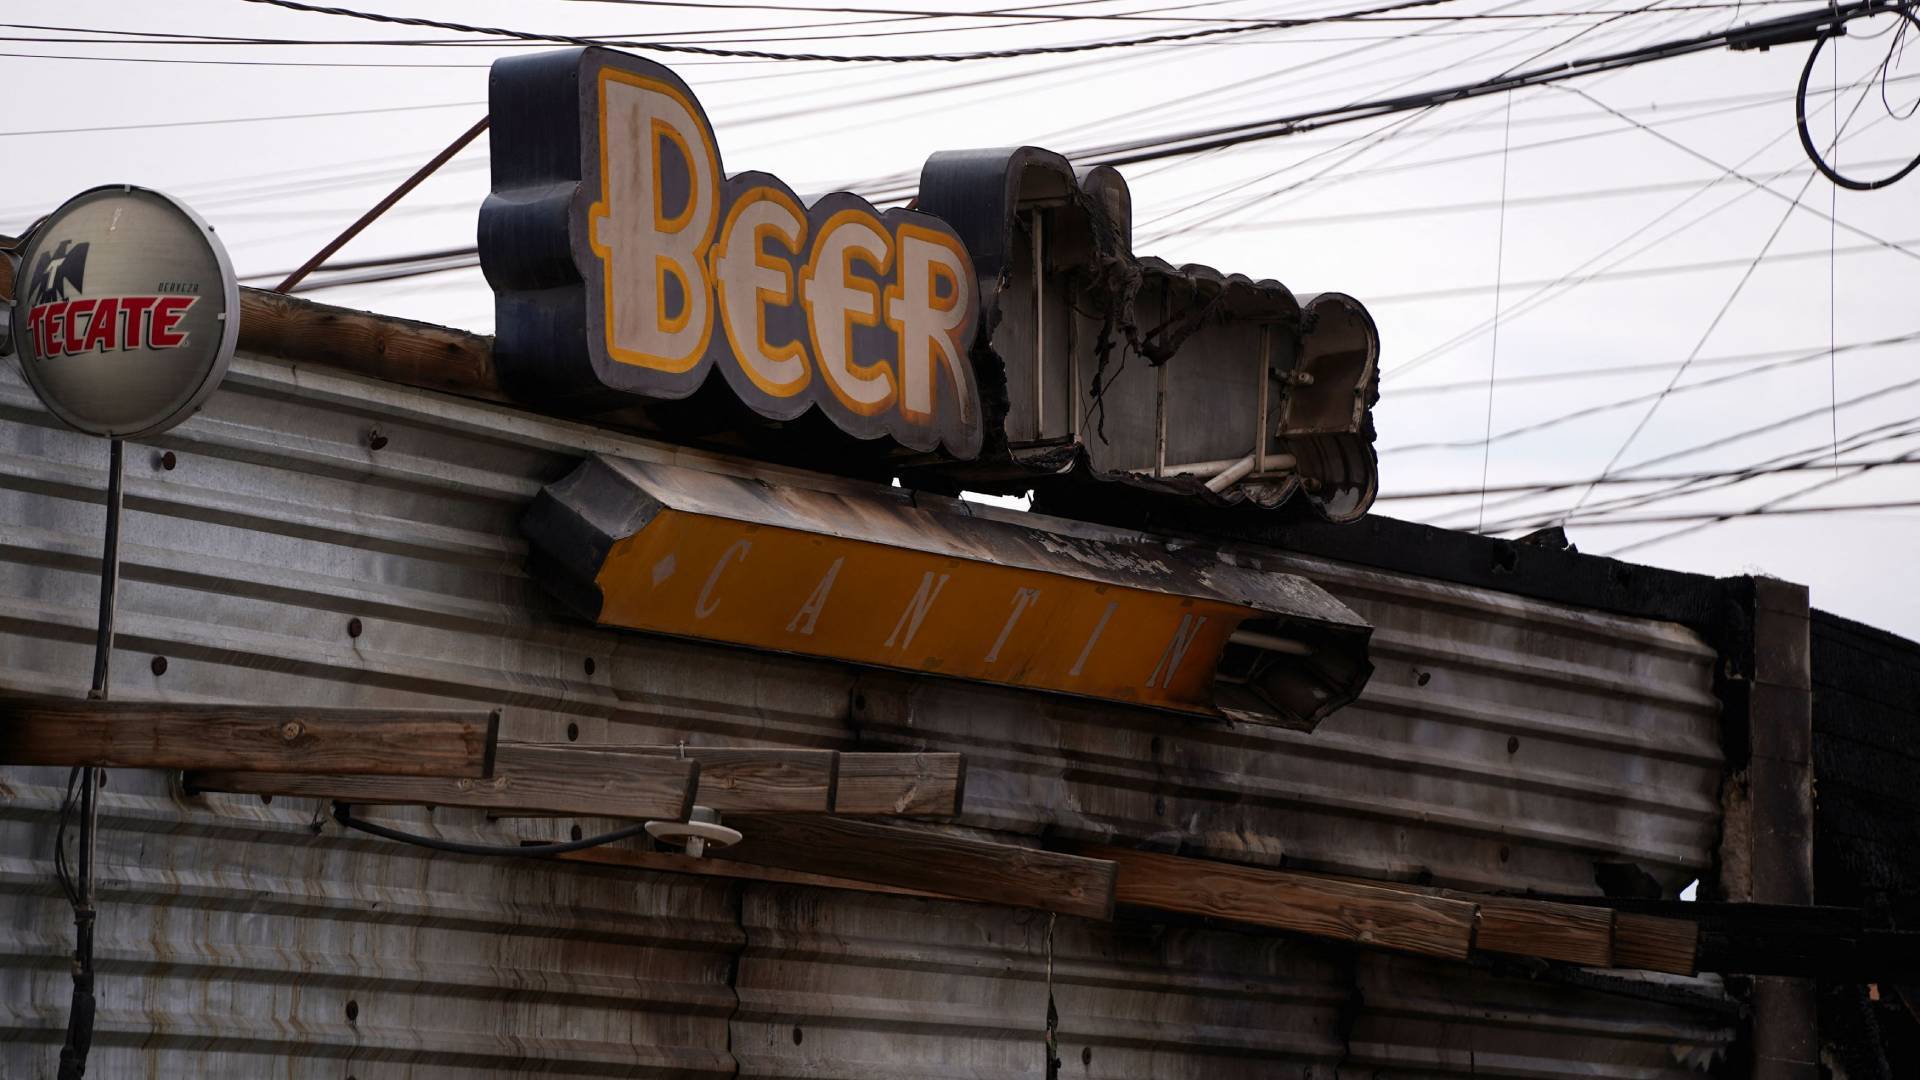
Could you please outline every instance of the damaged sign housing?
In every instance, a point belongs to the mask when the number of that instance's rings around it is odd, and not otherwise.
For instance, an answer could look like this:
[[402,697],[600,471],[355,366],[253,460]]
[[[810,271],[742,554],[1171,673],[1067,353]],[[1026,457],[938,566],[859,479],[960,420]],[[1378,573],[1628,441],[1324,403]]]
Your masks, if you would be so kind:
[[1377,395],[1378,333],[1362,305],[1341,293],[1299,297],[1282,284],[1134,255],[1128,187],[1111,167],[1076,171],[1063,156],[1032,147],[935,153],[926,163],[914,209],[881,210],[845,191],[804,204],[785,183],[765,173],[724,174],[713,128],[687,85],[661,65],[605,49],[573,49],[497,61],[491,72],[493,191],[482,209],[478,250],[496,297],[495,363],[507,392],[529,403],[836,472],[909,479],[922,489],[1022,491],[1117,479],[1158,498],[1265,509],[1296,502],[1335,522],[1363,516],[1377,491],[1370,408]]
[[522,522],[533,549],[533,575],[577,613],[600,625],[712,640],[762,649],[1306,729],[1358,695],[1372,669],[1366,658],[1370,626],[1320,588],[1292,574],[1243,568],[1202,552],[1138,539],[1126,542],[1068,523],[1025,514],[999,521],[962,503],[854,482],[822,489],[600,456],[542,490]]

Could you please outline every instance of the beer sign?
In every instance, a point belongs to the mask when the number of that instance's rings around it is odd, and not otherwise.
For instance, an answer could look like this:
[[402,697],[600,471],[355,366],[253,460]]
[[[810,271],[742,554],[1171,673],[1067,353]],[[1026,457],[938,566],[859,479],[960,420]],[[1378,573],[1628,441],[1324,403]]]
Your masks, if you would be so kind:
[[164,194],[138,187],[115,185],[92,189],[74,197],[39,224],[31,234],[16,275],[11,324],[24,378],[53,415],[78,431],[107,437],[136,438],[163,432],[190,417],[218,387],[238,339],[238,286],[226,253],[211,229],[187,208]]
[[659,64],[604,49],[578,49],[501,60],[491,74],[493,191],[482,209],[479,244],[482,266],[496,294],[495,357],[503,380],[516,395],[589,413],[686,399],[717,377],[738,401],[769,421],[794,420],[815,409],[850,436],[966,458],[977,456],[982,440],[981,405],[969,356],[978,312],[975,271],[961,240],[944,221],[913,211],[877,209],[853,194],[835,193],[806,206],[781,180],[760,171],[727,176],[712,126],[687,84]]

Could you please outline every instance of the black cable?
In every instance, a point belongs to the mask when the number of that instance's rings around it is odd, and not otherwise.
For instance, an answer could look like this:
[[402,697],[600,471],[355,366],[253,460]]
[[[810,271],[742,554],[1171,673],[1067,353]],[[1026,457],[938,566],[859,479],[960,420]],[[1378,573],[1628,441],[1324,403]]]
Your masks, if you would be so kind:
[[352,816],[347,802],[334,802],[333,816],[342,826],[384,838],[442,852],[478,856],[503,856],[548,857],[605,845],[645,834],[646,825],[642,823],[575,841],[549,844],[532,844],[519,846],[470,844],[411,833],[380,825]]
[[[1920,167],[1920,154],[1916,156],[1896,172],[1879,179],[1864,181],[1845,176],[1832,167],[1814,143],[1807,121],[1806,102],[1810,81],[1817,61],[1829,38],[1843,35],[1844,19],[1839,19],[1815,39],[1800,76],[1796,93],[1796,128],[1803,150],[1821,174],[1840,187],[1856,191],[1871,191],[1896,183]],[[1902,2],[1895,10],[1903,20],[1902,31],[1909,25],[1920,28],[1920,17],[1916,17],[1910,4]],[[1897,35],[1881,65],[1883,103],[1885,98],[1884,85],[1885,74],[1893,59],[1893,51],[1900,43],[1903,34]]]
[[1132,38],[963,53],[856,55],[775,52],[762,50],[730,49],[642,40],[618,40],[553,33],[539,33],[309,4],[293,0],[244,0],[288,10],[506,38],[530,42],[570,44],[591,47],[619,47],[659,52],[786,61],[845,63],[872,62],[899,63],[973,61],[1062,54],[1169,43],[1327,23],[1365,21],[1368,16],[1453,2],[1449,0],[1403,0],[1382,6],[1329,15],[1285,19]]

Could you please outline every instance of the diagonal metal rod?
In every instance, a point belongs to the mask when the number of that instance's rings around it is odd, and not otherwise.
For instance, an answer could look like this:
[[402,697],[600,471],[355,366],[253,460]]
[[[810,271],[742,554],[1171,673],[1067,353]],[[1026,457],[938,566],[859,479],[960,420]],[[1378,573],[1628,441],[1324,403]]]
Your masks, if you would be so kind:
[[287,293],[369,225],[488,129],[491,116],[483,116],[480,120],[417,171],[292,273],[273,290],[278,293]]

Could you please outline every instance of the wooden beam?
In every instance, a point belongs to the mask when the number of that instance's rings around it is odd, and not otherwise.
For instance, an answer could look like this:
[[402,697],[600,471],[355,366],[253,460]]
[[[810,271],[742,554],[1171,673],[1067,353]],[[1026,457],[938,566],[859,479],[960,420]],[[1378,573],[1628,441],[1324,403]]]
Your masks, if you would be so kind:
[[376,805],[394,804],[448,806],[600,817],[685,820],[692,807],[701,767],[695,761],[662,757],[598,754],[586,750],[507,744],[499,746],[491,779],[432,779],[227,772],[192,772],[185,781],[190,790],[310,797]]
[[1426,955],[1462,959],[1470,954],[1477,910],[1473,903],[1332,877],[1243,866],[1215,861],[1106,846],[1081,846],[1080,853],[1112,861],[1120,868],[1115,897],[1120,904],[1217,918]]
[[831,750],[713,747],[617,744],[532,743],[508,745],[542,746],[608,755],[682,757],[701,765],[696,803],[727,813],[827,813],[833,808],[840,755]]
[[731,860],[943,894],[948,896],[1098,919],[1110,919],[1114,903],[1115,866],[1111,862],[1005,844],[969,839],[934,831],[830,817],[730,817],[728,824],[742,831],[744,839],[732,848],[708,850],[711,855]]
[[1694,975],[1700,928],[1693,921],[1620,911],[1615,913],[1614,966],[1683,975]]
[[398,710],[125,702],[0,695],[0,764],[180,769],[482,778],[491,775],[500,712],[476,710]]
[[840,755],[839,788],[833,811],[847,815],[955,816],[960,813],[964,794],[965,758],[959,753],[885,753],[847,752]]
[[1443,896],[1477,903],[1479,916],[1473,945],[1481,950],[1542,958],[1593,967],[1607,967],[1615,965],[1614,914],[1609,909],[1526,899],[1474,895],[1448,891]]
[[665,852],[641,851],[618,845],[607,845],[558,855],[560,859],[640,870],[676,873],[880,894],[952,900],[964,899],[943,894],[845,878],[808,873],[738,861]]
[[258,289],[242,288],[238,348],[287,361],[324,364],[392,382],[489,400],[506,401],[493,363],[490,338],[430,324],[327,305]]

